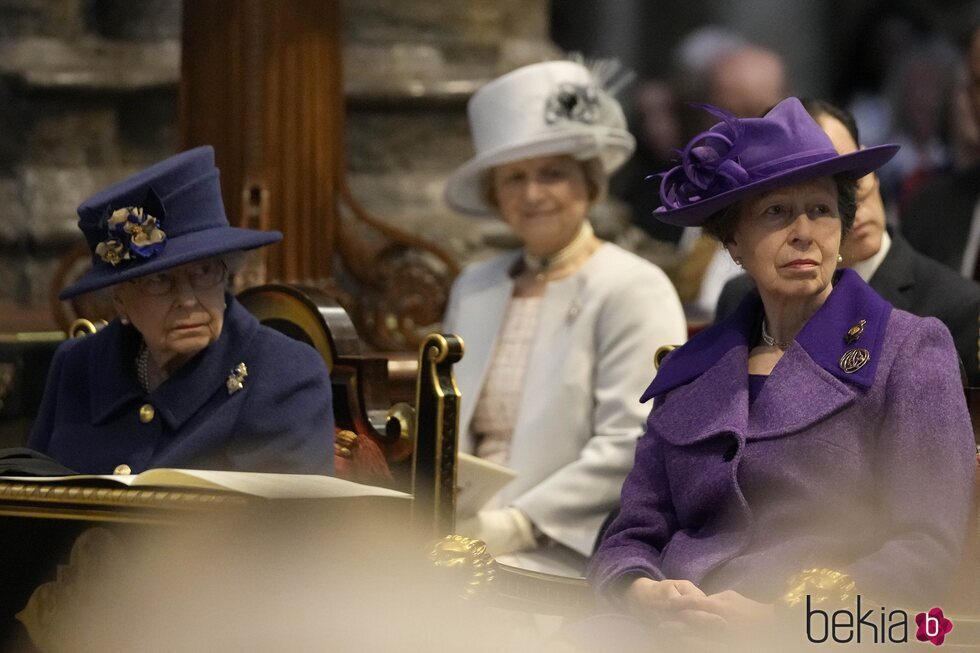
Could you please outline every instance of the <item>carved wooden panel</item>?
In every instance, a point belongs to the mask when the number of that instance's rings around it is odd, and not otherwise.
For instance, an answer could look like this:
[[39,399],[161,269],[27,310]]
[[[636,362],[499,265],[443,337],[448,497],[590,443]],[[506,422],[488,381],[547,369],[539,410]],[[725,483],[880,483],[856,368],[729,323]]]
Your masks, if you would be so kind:
[[448,253],[367,213],[350,194],[345,178],[341,11],[339,0],[197,0],[184,3],[180,122],[182,148],[211,143],[215,148],[229,220],[235,225],[283,231],[284,243],[252,254],[238,289],[272,280],[316,286],[335,296],[354,318],[362,337],[380,350],[414,349],[441,318],[450,284],[459,267]]

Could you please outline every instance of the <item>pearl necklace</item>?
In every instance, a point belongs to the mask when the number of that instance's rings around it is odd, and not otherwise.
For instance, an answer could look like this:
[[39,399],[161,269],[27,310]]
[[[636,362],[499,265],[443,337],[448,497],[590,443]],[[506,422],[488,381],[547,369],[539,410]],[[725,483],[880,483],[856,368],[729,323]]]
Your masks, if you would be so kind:
[[549,257],[539,257],[532,255],[525,251],[523,255],[523,261],[526,269],[532,273],[537,281],[544,281],[549,271],[560,267],[580,255],[592,241],[594,234],[591,224],[585,219],[576,237],[567,245]]
[[764,316],[762,323],[761,334],[761,338],[764,344],[768,346],[774,346],[782,350],[788,349],[792,343],[792,341],[786,342],[777,340],[768,333],[766,318]]
[[149,383],[149,375],[148,371],[149,353],[145,342],[143,342],[137,355],[136,360],[136,367],[138,380],[144,391],[148,393],[150,392]]

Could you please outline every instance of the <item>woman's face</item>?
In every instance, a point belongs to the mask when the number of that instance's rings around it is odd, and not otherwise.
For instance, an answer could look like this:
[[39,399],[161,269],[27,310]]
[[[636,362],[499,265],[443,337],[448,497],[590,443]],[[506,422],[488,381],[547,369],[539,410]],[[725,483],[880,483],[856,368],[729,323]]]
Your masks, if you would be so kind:
[[223,326],[225,280],[227,275],[223,262],[216,258],[194,262],[119,284],[115,288],[114,303],[118,312],[126,316],[143,337],[154,361],[163,368],[181,364],[202,350],[219,337]]
[[841,242],[841,222],[837,205],[837,190],[833,178],[826,177],[763,193],[744,201],[741,205],[733,240],[726,244],[733,258],[741,258],[744,269],[754,280],[764,296],[786,299],[802,299],[829,294]]
[[523,241],[531,255],[549,256],[569,243],[579,231],[591,203],[583,165],[571,157],[562,155],[532,158],[497,166],[492,171],[492,184],[498,208],[503,218]]

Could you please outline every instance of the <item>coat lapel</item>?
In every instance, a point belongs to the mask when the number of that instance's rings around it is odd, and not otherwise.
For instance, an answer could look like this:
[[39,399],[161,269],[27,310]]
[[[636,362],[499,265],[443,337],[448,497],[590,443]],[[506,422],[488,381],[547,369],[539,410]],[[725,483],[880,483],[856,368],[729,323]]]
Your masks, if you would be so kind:
[[472,451],[474,444],[470,441],[469,426],[487,371],[513,289],[513,281],[507,273],[510,262],[492,268],[488,283],[461,298],[458,310],[458,323],[455,327],[459,334],[464,334],[464,356],[455,368],[458,384],[465,394],[461,408],[460,431],[460,446],[462,451]]
[[651,422],[664,439],[673,444],[682,446],[703,441],[724,433],[732,433],[744,440],[748,425],[748,398],[747,347],[743,344],[732,348],[715,363],[692,381],[671,392],[662,403],[657,406],[651,415]]
[[[227,390],[226,383],[234,367],[241,363],[248,363],[249,345],[259,327],[258,321],[229,294],[226,298],[227,305],[222,332],[219,338],[179,369],[175,375],[167,380],[148,397],[171,429],[177,430],[196,413],[219,391],[226,397],[230,396]],[[249,382],[246,376],[243,391],[247,391]]]
[[[528,431],[528,424],[537,420],[540,413],[539,394],[528,389],[547,387],[562,381],[555,378],[555,351],[572,352],[576,346],[574,342],[570,342],[571,324],[577,318],[583,304],[586,280],[583,274],[576,275],[548,284],[539,309],[537,322],[523,382],[522,398],[513,433],[524,433]],[[551,458],[551,453],[541,446],[541,441],[536,438],[513,438],[509,461],[509,465],[516,469],[537,468],[540,458]],[[563,419],[556,417],[556,423],[563,423]]]
[[[833,292],[821,308],[809,320],[776,366],[753,404],[749,407],[747,356],[762,309],[757,292],[750,293],[731,317],[699,334],[681,349],[672,352],[643,398],[661,397],[651,416],[657,430],[668,441],[676,445],[693,444],[724,433],[732,433],[747,440],[773,438],[792,434],[821,421],[843,409],[873,384],[881,352],[885,329],[892,307],[878,296],[852,270],[844,270],[839,276]],[[869,350],[869,359],[857,370],[847,373],[840,361],[846,352],[859,348]],[[856,341],[848,342],[845,337],[849,329],[861,320],[865,321],[864,330]]]

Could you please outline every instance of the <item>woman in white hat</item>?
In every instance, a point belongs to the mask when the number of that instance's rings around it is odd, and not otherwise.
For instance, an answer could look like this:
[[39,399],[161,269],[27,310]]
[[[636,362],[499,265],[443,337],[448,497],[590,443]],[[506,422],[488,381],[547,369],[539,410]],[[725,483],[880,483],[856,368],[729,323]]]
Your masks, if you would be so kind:
[[513,564],[560,573],[580,573],[605,515],[617,504],[621,484],[632,464],[635,441],[643,430],[646,413],[637,400],[650,381],[655,351],[662,345],[684,343],[687,328],[677,293],[663,272],[652,264],[595,236],[587,218],[590,207],[605,194],[609,175],[629,157],[635,147],[618,102],[605,92],[587,67],[568,61],[553,61],[522,67],[484,86],[469,100],[468,113],[476,154],[452,175],[446,187],[446,201],[465,213],[501,217],[524,243],[524,248],[468,267],[454,283],[444,326],[466,342],[466,354],[455,370],[462,397],[460,449],[515,469],[517,477],[475,517],[460,520],[457,531],[484,540],[492,553]]

